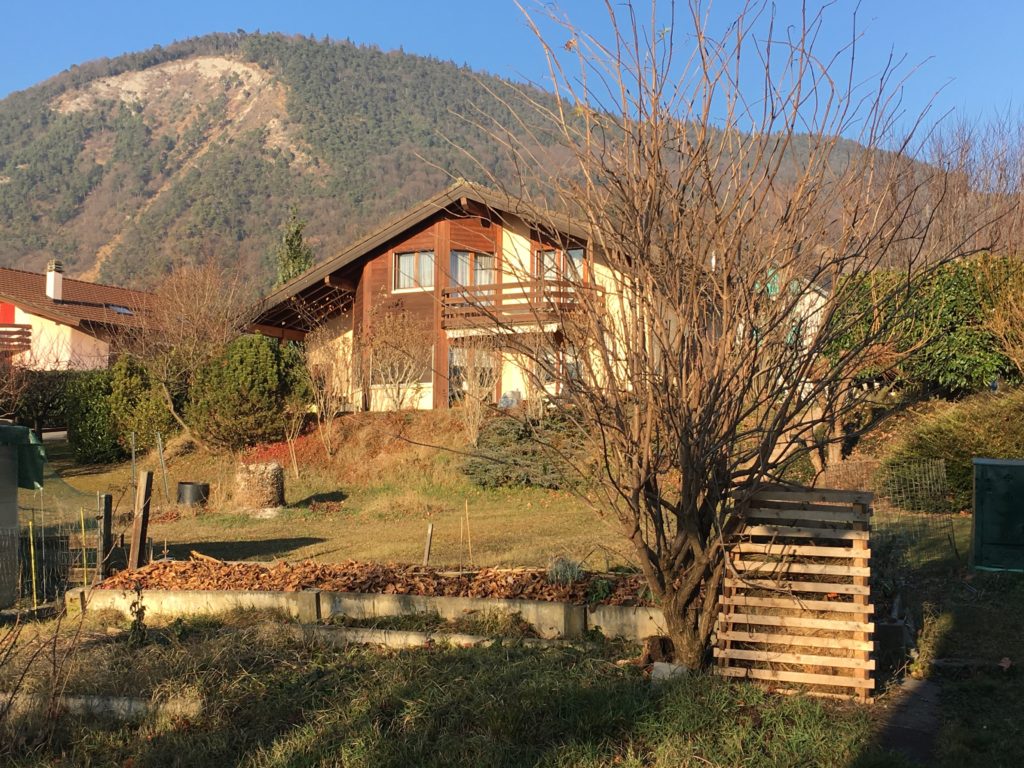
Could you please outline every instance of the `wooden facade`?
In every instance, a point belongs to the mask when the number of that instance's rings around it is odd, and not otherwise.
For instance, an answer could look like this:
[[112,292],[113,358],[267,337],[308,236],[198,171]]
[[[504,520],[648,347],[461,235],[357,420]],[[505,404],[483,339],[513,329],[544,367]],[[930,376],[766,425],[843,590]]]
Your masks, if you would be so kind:
[[[550,323],[573,299],[572,288],[549,270],[541,274],[537,261],[539,253],[558,253],[571,242],[582,253],[579,235],[543,236],[520,217],[502,208],[486,194],[466,185],[456,185],[339,255],[315,267],[263,300],[249,330],[284,339],[300,339],[316,325],[335,323],[339,333],[361,338],[383,312],[401,310],[431,329],[431,372],[429,404],[425,396],[419,407],[446,408],[449,403],[449,358],[452,347],[462,338],[496,323],[513,330],[550,332]],[[372,392],[362,396],[363,407],[372,407]],[[499,380],[495,395],[500,398],[503,390]]]

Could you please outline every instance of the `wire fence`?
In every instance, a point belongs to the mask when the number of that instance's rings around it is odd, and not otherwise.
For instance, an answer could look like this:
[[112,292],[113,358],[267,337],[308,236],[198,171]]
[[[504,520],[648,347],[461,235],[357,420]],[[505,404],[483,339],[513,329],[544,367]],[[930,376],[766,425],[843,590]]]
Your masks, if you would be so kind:
[[868,490],[874,493],[872,528],[872,560],[873,578],[882,592],[897,592],[900,586],[899,582],[910,572],[920,572],[923,567],[949,560],[951,553],[958,562],[965,554],[958,551],[952,513],[950,507],[945,461],[938,459],[889,464],[876,460],[847,461],[829,469],[824,476],[822,486],[850,490]]
[[96,545],[101,509],[98,495],[79,491],[64,481],[48,462],[44,467],[44,480],[42,490],[18,490],[18,526],[0,531],[0,606],[34,607],[59,599],[68,588],[89,583],[95,575],[97,567]]

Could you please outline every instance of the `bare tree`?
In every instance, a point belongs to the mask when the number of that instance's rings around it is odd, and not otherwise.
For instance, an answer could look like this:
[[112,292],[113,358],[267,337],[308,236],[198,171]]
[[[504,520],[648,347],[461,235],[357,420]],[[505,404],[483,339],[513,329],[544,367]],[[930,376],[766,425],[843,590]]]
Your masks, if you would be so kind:
[[432,331],[418,318],[403,307],[400,302],[386,302],[382,299],[370,310],[370,321],[360,334],[360,352],[365,361],[365,369],[370,389],[371,406],[395,411],[417,406],[425,382],[430,381],[432,369]]
[[[547,232],[573,233],[588,245],[587,268],[561,274],[572,295],[558,301],[535,291],[527,297],[542,328],[558,323],[557,343],[572,360],[572,375],[559,363],[560,391],[550,402],[592,439],[600,469],[583,492],[596,511],[618,523],[663,610],[679,662],[700,666],[714,622],[717,591],[726,567],[721,537],[740,523],[737,512],[828,424],[842,425],[857,401],[849,396],[858,372],[875,365],[890,371],[907,349],[894,322],[931,271],[950,259],[993,247],[997,221],[1012,205],[991,175],[982,180],[978,153],[948,151],[928,157],[913,132],[896,133],[899,83],[890,64],[882,68],[873,92],[853,86],[853,46],[823,57],[814,51],[823,15],[807,15],[800,26],[777,29],[768,3],[745,5],[719,40],[710,33],[707,6],[695,0],[683,8],[667,3],[642,22],[633,3],[606,3],[612,38],[604,43],[556,16],[532,24],[550,65],[553,97],[518,88],[509,97],[511,129],[482,117],[477,123],[504,142],[524,176],[512,189],[501,178],[489,182],[507,192],[508,209]],[[550,355],[493,314],[494,328],[513,352],[533,361],[532,371],[551,371]],[[557,139],[561,168],[535,153],[542,132]],[[872,286],[871,275],[882,267],[901,276],[890,284]],[[879,355],[880,342],[894,354]]]
[[499,339],[490,334],[467,336],[452,348],[454,364],[451,370],[455,373],[450,383],[451,397],[458,401],[458,413],[463,423],[470,444],[476,447],[480,432],[488,412],[494,407],[497,384],[500,378],[502,361]]
[[240,334],[245,302],[236,276],[213,265],[176,269],[162,281],[144,305],[131,308],[139,319],[137,327],[116,336],[115,348],[119,353],[132,355],[142,364],[151,383],[158,389],[169,412],[185,433],[203,443],[190,429],[180,409],[180,405],[197,371],[223,354],[228,344]]
[[318,433],[328,457],[333,454],[332,421],[350,401],[353,389],[353,336],[346,334],[338,335],[336,331],[327,325],[319,325],[307,334],[304,341],[304,352],[305,370],[316,410]]

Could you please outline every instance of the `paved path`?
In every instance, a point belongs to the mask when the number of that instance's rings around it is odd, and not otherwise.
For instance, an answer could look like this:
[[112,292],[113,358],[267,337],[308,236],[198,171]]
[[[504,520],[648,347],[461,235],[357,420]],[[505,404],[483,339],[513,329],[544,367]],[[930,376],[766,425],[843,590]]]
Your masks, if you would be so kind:
[[907,678],[901,687],[900,701],[895,704],[880,738],[881,747],[926,765],[932,764],[935,750],[935,741],[939,728],[939,703],[940,687],[938,683],[928,679],[922,680]]

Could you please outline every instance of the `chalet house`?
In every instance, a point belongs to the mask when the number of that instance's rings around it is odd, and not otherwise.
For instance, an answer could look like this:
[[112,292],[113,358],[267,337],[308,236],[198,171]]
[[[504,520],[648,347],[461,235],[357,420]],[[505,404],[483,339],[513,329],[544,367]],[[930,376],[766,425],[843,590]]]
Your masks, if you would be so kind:
[[[280,339],[302,340],[314,327],[327,326],[357,367],[360,354],[353,354],[354,339],[360,339],[395,308],[416,319],[424,329],[422,379],[411,402],[396,405],[373,376],[352,376],[350,409],[388,410],[395,407],[446,408],[458,398],[459,355],[484,323],[497,323],[508,332],[557,334],[557,310],[545,318],[543,308],[559,309],[574,300],[574,291],[590,278],[592,267],[582,234],[567,224],[562,232],[543,232],[508,209],[511,203],[494,192],[460,182],[421,204],[333,258],[326,260],[264,298],[256,309],[249,330]],[[494,401],[516,402],[529,397],[530,381],[523,359],[507,353],[496,354]]]
[[34,369],[89,369],[106,368],[110,358],[110,342],[119,330],[134,327],[138,322],[136,315],[146,304],[149,294],[122,288],[65,278],[62,263],[56,260],[49,263],[45,274],[0,268],[0,354],[15,364]]

